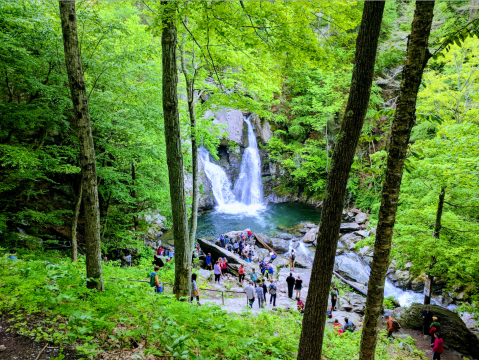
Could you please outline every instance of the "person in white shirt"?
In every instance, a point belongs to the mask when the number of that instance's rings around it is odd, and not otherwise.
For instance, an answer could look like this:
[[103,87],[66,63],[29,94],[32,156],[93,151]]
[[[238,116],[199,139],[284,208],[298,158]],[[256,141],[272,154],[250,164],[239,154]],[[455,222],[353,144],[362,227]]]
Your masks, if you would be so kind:
[[248,285],[249,286],[246,286],[244,290],[247,296],[248,301],[248,305],[249,305],[251,309],[255,300],[255,299],[254,295],[255,291],[253,287],[253,283],[251,280]]

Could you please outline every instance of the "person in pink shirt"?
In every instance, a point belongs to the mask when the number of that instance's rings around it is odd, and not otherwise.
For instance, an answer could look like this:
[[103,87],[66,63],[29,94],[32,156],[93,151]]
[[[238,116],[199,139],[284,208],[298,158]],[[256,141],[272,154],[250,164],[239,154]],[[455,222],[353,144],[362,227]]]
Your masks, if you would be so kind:
[[439,360],[441,359],[441,355],[443,352],[443,340],[440,334],[436,332],[434,333],[435,339],[435,340],[433,344],[431,344],[433,355],[432,359],[435,360]]

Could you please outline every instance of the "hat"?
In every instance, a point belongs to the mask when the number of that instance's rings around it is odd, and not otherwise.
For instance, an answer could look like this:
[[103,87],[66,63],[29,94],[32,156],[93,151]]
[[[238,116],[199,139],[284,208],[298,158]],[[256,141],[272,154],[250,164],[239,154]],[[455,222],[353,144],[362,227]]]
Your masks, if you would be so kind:
[[438,318],[434,316],[431,318],[435,321],[439,319]]
[[389,317],[389,315],[387,313],[382,316],[384,317]]

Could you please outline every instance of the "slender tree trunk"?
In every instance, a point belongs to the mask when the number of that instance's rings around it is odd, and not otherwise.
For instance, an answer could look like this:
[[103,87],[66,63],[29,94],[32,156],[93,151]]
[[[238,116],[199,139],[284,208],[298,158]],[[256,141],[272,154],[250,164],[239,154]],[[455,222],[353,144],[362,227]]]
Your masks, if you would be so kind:
[[[436,216],[435,226],[433,236],[434,238],[439,239],[442,226],[441,223],[443,209],[445,196],[445,188],[443,187],[440,192],[438,202],[438,206]],[[430,282],[430,295],[432,294],[432,290],[434,277],[432,273],[432,269],[433,269],[437,259],[433,256],[431,260],[431,263],[429,267],[429,271],[427,275]],[[424,305],[429,305],[431,301],[431,296],[426,296],[425,294],[424,301]]]
[[181,149],[181,132],[179,118],[177,88],[178,82],[176,56],[177,38],[177,31],[175,23],[175,16],[176,2],[162,1],[164,8],[162,39],[162,55],[163,73],[162,80],[163,105],[165,129],[165,136],[170,189],[170,194],[172,210],[175,253],[175,281],[173,290],[177,298],[190,295],[191,255],[189,248],[187,215],[185,197],[183,163],[183,155]]
[[82,195],[82,181],[80,181],[80,183],[77,196],[71,228],[71,248],[72,252],[71,256],[72,258],[72,262],[76,262],[78,260],[78,256],[77,251],[78,253],[77,232],[77,226],[80,209],[81,205]]
[[422,1],[417,1],[412,27],[411,34],[409,38],[406,63],[403,72],[403,78],[397,103],[396,113],[392,126],[387,163],[386,175],[382,190],[382,198],[374,250],[374,254],[368,286],[368,294],[360,350],[360,360],[374,360],[377,338],[377,330],[380,317],[383,308],[384,286],[386,274],[390,260],[391,243],[397,208],[404,163],[406,157],[411,130],[415,123],[416,102],[424,68],[429,57],[428,42],[433,16],[434,2]]
[[365,3],[360,27],[356,43],[355,63],[352,76],[352,80],[348,102],[336,145],[332,157],[326,192],[324,199],[320,227],[317,240],[317,249],[315,255],[303,321],[298,356],[298,360],[314,360],[321,359],[322,347],[330,285],[332,276],[347,182],[360,134],[366,114],[371,90],[378,40],[384,7],[384,2],[378,1],[369,1]]
[[192,248],[195,242],[197,226],[199,192],[198,179],[198,147],[196,135],[196,118],[194,104],[194,98],[193,81],[187,80],[187,76],[185,73],[185,78],[187,87],[188,109],[190,119],[192,162],[193,191],[192,198],[192,202],[191,223],[189,235],[190,245],[190,252]]
[[100,240],[100,220],[95,153],[85,84],[84,82],[78,41],[75,2],[71,1],[59,1],[64,47],[65,59],[74,111],[75,118],[77,123],[82,174],[83,199],[86,224],[85,228],[86,254],[87,287],[92,289],[103,290],[103,285]]
[[[132,186],[132,188],[131,195],[135,202],[134,211],[136,213],[138,208],[137,204],[137,200],[135,187],[136,175],[136,165],[134,161],[133,161],[131,165]],[[133,218],[134,227],[135,231],[138,231],[138,216],[134,215]]]

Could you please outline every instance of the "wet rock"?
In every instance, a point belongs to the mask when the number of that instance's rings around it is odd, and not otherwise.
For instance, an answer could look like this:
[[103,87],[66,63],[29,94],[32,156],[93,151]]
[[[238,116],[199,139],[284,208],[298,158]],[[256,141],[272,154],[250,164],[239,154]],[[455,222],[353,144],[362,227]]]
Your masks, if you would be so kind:
[[357,231],[361,229],[359,224],[355,223],[342,223],[340,227],[340,231],[341,233],[345,233]]
[[284,240],[290,240],[294,238],[294,236],[290,234],[286,233],[281,233],[283,234],[276,235],[276,239],[277,238]]
[[299,232],[302,234],[306,234],[308,232],[308,228],[304,227],[304,228],[299,229]]
[[319,227],[315,228],[310,228],[307,233],[306,233],[302,239],[304,243],[314,243],[315,239],[316,240],[319,229]]
[[261,248],[257,248],[259,249],[255,249],[255,256],[253,257],[253,261],[262,262],[260,261],[267,259],[265,258],[269,257],[269,250]]
[[361,212],[362,213],[358,213],[355,217],[355,222],[359,224],[361,224],[365,223],[368,219],[369,215]]
[[342,276],[347,279],[362,284],[366,284],[369,280],[369,275],[364,268],[364,267],[360,262],[356,261],[345,255],[341,255],[336,258],[334,269],[337,272]]
[[312,264],[313,258],[308,256],[308,255],[302,253],[298,253],[296,254],[295,263],[295,267],[300,268],[305,268],[309,269],[312,268]]
[[426,274],[422,274],[420,275],[411,281],[411,289],[416,292],[423,292],[424,286],[425,284]]
[[343,243],[345,247],[347,247],[350,251],[356,244],[356,243],[363,239],[362,238],[362,237],[357,235],[354,233],[348,233],[342,236],[341,236],[339,240]]
[[289,263],[290,262],[286,259],[279,257],[277,257],[277,258],[273,260],[272,264],[276,266],[278,268],[284,268],[288,267]]
[[209,270],[203,269],[199,269],[198,272],[199,276],[204,278],[204,279],[208,280],[213,277],[213,272]]
[[402,270],[397,270],[392,273],[391,273],[387,276],[395,286],[401,288],[405,290],[411,289],[411,276],[409,272],[410,271]]
[[289,243],[288,241],[275,238],[274,238],[270,240],[270,245],[273,249],[273,250],[279,254],[287,253],[289,250]]
[[254,125],[256,133],[260,137],[264,144],[266,144],[272,136],[272,133],[271,128],[269,123],[265,118],[261,118],[258,114],[253,113],[250,118],[252,124]]
[[[464,354],[471,355],[475,357],[479,357],[479,339],[469,330],[465,324],[457,314],[440,306],[434,305],[430,305],[430,308],[434,315],[438,317],[438,321],[440,324],[440,333],[441,333],[445,343],[450,347]],[[425,308],[427,306],[415,303],[402,312],[400,317],[398,320],[402,327],[412,329],[420,330],[422,327],[422,312]]]
[[[364,315],[366,303],[366,298],[357,293],[346,291],[344,294],[344,296],[340,298],[341,311],[342,310],[343,306],[346,311],[352,311],[357,313],[361,315]],[[343,304],[344,301],[344,306]]]
[[370,231],[366,230],[358,230],[360,231],[355,231],[354,234],[361,236],[364,238],[368,237],[370,235]]

